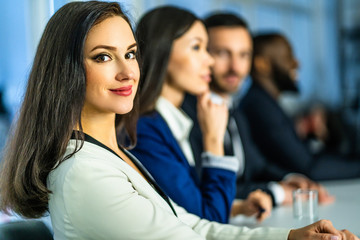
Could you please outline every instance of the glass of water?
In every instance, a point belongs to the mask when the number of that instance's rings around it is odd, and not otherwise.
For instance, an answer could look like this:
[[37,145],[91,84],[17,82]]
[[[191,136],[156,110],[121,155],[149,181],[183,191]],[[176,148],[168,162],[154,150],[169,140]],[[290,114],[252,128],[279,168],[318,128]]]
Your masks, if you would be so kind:
[[305,225],[310,224],[318,220],[318,194],[317,190],[310,190],[298,189],[293,191],[293,215],[295,219],[299,221]]

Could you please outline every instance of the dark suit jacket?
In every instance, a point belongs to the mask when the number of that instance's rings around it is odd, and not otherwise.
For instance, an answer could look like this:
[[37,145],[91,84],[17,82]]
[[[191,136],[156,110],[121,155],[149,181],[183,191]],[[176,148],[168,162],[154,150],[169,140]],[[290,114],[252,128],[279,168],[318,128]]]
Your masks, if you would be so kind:
[[[245,162],[245,168],[243,174],[237,177],[237,198],[246,198],[249,193],[257,189],[261,189],[274,197],[268,186],[268,181],[280,181],[287,173],[287,172],[273,164],[269,164],[262,154],[258,150],[252,139],[251,135],[248,128],[248,123],[240,111],[230,111],[230,115],[234,118],[238,128],[243,147]],[[203,150],[202,134],[197,120],[196,103],[196,98],[193,96],[187,95],[182,106],[183,110],[194,120],[194,126],[190,135],[190,140],[195,159],[198,159]],[[225,155],[233,155],[233,149],[225,147]],[[199,174],[201,174],[201,163],[197,162],[198,170]]]
[[291,172],[297,172],[302,173],[315,180],[338,179],[356,177],[360,176],[360,161],[348,161],[336,155],[322,154],[316,156],[312,155],[310,151],[301,140],[296,133],[293,123],[281,108],[277,102],[259,85],[253,82],[247,93],[243,98],[239,107],[239,111],[242,111],[246,117],[250,127],[252,136],[256,144],[264,156],[273,163]]

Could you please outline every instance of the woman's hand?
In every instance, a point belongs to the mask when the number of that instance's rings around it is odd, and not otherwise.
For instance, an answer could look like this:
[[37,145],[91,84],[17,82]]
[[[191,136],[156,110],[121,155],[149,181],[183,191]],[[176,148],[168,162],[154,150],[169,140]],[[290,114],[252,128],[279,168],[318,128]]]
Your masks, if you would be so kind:
[[358,240],[360,239],[347,230],[342,230],[340,231],[334,228],[331,222],[327,220],[321,220],[319,221],[314,223],[308,226],[298,229],[291,230],[288,236],[288,240],[300,240],[304,239],[321,240]]
[[224,138],[227,124],[228,120],[228,109],[226,105],[225,101],[221,104],[217,104],[212,102],[210,98],[210,91],[198,96],[197,110],[198,114],[198,119],[201,129],[203,135],[204,145],[204,150],[209,152],[215,155],[222,156],[224,155]]
[[233,205],[231,211],[231,216],[235,216],[239,214],[243,214],[247,216],[249,216],[256,215],[256,219],[260,222],[270,216],[272,208],[272,200],[270,196],[266,193],[260,190],[256,190],[256,191],[251,192],[248,196],[246,200],[234,200]]

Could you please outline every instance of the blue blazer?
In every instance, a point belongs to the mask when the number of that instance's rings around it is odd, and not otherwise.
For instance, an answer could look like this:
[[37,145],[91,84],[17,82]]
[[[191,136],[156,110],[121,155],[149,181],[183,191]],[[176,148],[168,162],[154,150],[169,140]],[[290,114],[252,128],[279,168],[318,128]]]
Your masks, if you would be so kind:
[[137,145],[131,152],[138,158],[155,179],[162,189],[170,198],[189,212],[212,221],[224,223],[228,222],[232,202],[235,196],[236,186],[236,173],[227,170],[215,168],[206,168],[202,169],[202,175],[200,179],[195,167],[191,167],[167,124],[158,112],[153,112],[152,114],[140,117],[137,126]]
[[281,108],[274,98],[273,98],[259,85],[255,82],[253,82],[247,93],[243,98],[241,102],[239,111],[243,111],[250,126],[252,137],[264,156],[273,163],[291,172],[297,172],[302,173],[315,180],[324,180],[360,177],[360,161],[351,161],[334,154],[328,154],[312,155],[310,151],[297,135],[292,121]]

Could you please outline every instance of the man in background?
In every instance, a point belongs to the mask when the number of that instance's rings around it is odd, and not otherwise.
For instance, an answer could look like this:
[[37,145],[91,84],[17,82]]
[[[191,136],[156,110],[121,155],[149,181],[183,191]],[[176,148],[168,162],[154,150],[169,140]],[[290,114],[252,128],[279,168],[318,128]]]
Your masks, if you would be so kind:
[[360,176],[360,161],[350,161],[333,154],[327,154],[313,155],[301,140],[295,130],[294,124],[281,108],[278,103],[279,96],[285,91],[297,91],[296,87],[297,71],[299,66],[297,61],[294,56],[290,43],[283,35],[276,33],[268,33],[254,37],[253,63],[251,73],[253,83],[241,101],[240,107],[248,121],[253,139],[263,155],[274,164],[287,169],[292,172],[298,172],[304,174],[314,180],[322,180],[352,178]]

